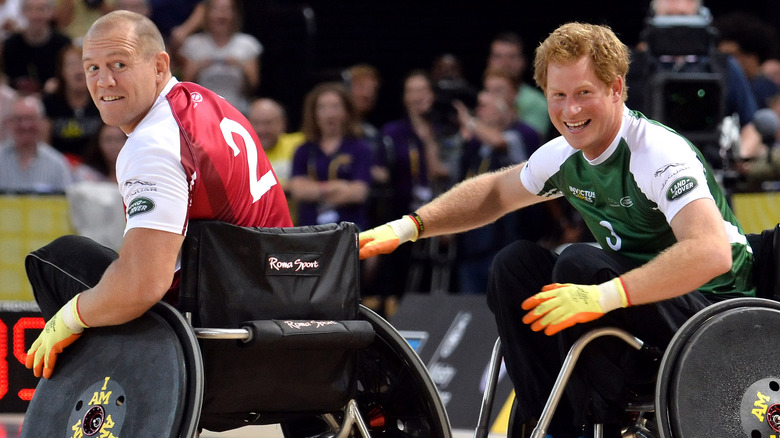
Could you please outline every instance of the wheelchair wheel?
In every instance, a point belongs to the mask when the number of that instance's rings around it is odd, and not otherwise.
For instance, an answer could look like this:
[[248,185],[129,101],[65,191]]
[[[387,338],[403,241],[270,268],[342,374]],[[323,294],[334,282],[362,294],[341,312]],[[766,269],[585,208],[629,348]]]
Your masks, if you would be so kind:
[[672,340],[661,362],[657,381],[655,406],[659,432],[662,438],[733,437],[766,438],[777,436],[780,431],[780,374],[778,368],[780,353],[775,343],[776,333],[780,332],[780,303],[760,298],[742,298],[726,300],[703,309],[683,325]]
[[[376,334],[373,344],[358,353],[358,378],[356,399],[360,413],[365,421],[372,437],[403,438],[452,438],[451,430],[447,414],[436,387],[423,363],[407,342],[388,322],[365,306],[360,305],[360,318],[370,322]],[[327,424],[318,418],[281,424],[282,433],[288,438],[301,438],[327,434]]]
[[164,303],[159,303],[149,311],[137,319],[119,326],[91,328],[85,331],[81,338],[61,353],[52,378],[40,380],[26,414],[21,435],[24,438],[86,436],[115,437],[152,437],[190,438],[196,434],[203,392],[203,372],[197,340],[189,325],[173,307]]

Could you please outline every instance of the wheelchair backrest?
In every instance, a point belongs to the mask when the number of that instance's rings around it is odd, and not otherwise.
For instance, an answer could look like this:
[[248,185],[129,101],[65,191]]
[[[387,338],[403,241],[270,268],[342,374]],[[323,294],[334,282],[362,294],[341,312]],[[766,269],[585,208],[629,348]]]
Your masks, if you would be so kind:
[[[183,246],[178,310],[191,313],[194,327],[221,328],[239,328],[243,322],[277,320],[354,320],[359,318],[359,285],[357,227],[351,223],[285,228],[247,228],[214,221],[191,221]],[[272,424],[303,412],[331,412],[342,408],[355,392],[356,351],[349,348],[333,349],[326,346],[297,347],[293,349],[267,349],[263,343],[241,345],[238,341],[200,340],[205,376],[205,385],[200,426],[213,431],[227,430],[251,424]]]
[[359,269],[356,225],[346,222],[322,225],[285,228],[257,228],[241,227],[217,221],[191,221],[183,246],[179,306],[180,310],[192,313],[194,326],[236,328],[244,321],[266,319],[327,319],[344,320],[357,318],[359,297]]

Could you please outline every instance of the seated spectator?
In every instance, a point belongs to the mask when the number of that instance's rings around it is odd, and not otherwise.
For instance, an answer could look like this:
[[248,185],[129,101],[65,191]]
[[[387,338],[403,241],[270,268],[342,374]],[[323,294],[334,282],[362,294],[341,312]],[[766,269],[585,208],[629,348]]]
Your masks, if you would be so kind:
[[288,181],[291,175],[293,158],[296,148],[306,140],[302,132],[287,133],[287,119],[286,112],[282,105],[270,98],[255,99],[251,106],[248,117],[275,172],[279,182],[287,192]]
[[26,27],[27,23],[22,12],[22,0],[5,0],[0,5],[0,41],[4,40],[14,33],[17,32]]
[[496,68],[503,69],[518,79],[520,85],[515,104],[519,118],[534,128],[541,139],[545,141],[549,133],[551,124],[547,110],[547,101],[539,89],[522,81],[527,67],[527,62],[524,52],[524,42],[518,34],[511,32],[503,32],[493,39],[490,46],[490,52],[487,63],[487,68]]
[[151,17],[152,11],[151,0],[116,0],[115,7],[116,10],[126,10],[137,13],[143,15],[147,17]]
[[96,137],[91,141],[84,158],[84,163],[77,167],[74,172],[75,182],[66,188],[70,219],[74,228],[79,235],[86,236],[107,247],[118,251],[123,240],[125,220],[122,196],[117,188],[116,167],[116,160],[128,136],[118,127],[102,124]]
[[114,9],[114,0],[56,0],[56,4],[54,12],[54,19],[58,30],[72,39],[79,40],[85,35],[92,23],[103,15]]
[[25,94],[42,91],[47,81],[56,76],[58,55],[62,49],[71,44],[70,38],[55,30],[51,24],[53,17],[54,7],[53,0],[23,0],[22,11],[28,23],[24,29],[11,35],[3,42],[2,59],[3,70],[7,77],[10,85],[15,89]]
[[12,134],[12,138],[4,143],[0,149],[0,192],[26,192],[49,193],[63,192],[72,180],[70,168],[65,157],[43,141],[43,137],[45,122],[45,115],[43,105],[36,96],[23,96],[15,100],[9,122]]
[[358,64],[347,69],[344,73],[350,95],[354,103],[362,129],[364,138],[371,143],[372,148],[376,147],[379,141],[379,133],[377,128],[373,124],[368,121],[368,116],[374,108],[377,101],[379,89],[381,83],[379,71],[373,66],[365,64]]
[[59,62],[54,91],[43,95],[43,101],[47,117],[50,123],[49,136],[49,142],[53,147],[66,156],[74,167],[83,161],[86,149],[103,123],[97,108],[91,98],[86,83],[85,73],[82,62],[82,48],[72,45],[67,47],[60,53]]
[[[483,90],[479,93],[475,116],[471,115],[463,102],[455,102],[465,143],[462,158],[462,179],[501,169],[527,160],[540,145],[539,137],[533,128],[519,120],[513,105],[518,86],[517,80],[504,69],[488,69],[484,75]],[[531,210],[509,214],[488,225],[457,235],[458,249],[457,253],[459,290],[464,293],[486,293],[489,268],[496,253],[509,243],[521,237],[538,242],[542,236],[529,232],[542,224],[531,222],[536,221],[548,226],[552,222],[548,216],[542,216],[545,212],[543,207],[533,206]]]
[[346,89],[342,84],[329,82],[318,85],[307,94],[304,104],[303,123],[302,130],[307,139],[295,152],[289,188],[292,199],[298,203],[298,225],[311,225],[347,221],[355,223],[361,229],[366,229],[368,225],[366,216],[365,203],[369,192],[371,152],[367,143],[360,138],[361,133],[355,108]]
[[751,14],[737,12],[722,17],[714,23],[720,34],[721,38],[717,48],[722,52],[730,55],[737,61],[750,84],[758,109],[767,108],[769,99],[780,93],[780,86],[764,75],[761,68],[762,64],[770,58],[774,49],[773,44],[777,37],[777,32],[758,17]]
[[4,74],[0,73],[0,142],[3,142],[11,137],[11,133],[9,128],[6,124],[12,111],[13,104],[17,97],[17,92],[7,84],[7,81]]
[[116,161],[119,154],[127,139],[127,136],[119,127],[102,124],[98,130],[97,134],[91,139],[84,155],[83,163],[74,170],[74,177],[76,181],[97,182],[107,182],[116,184]]
[[264,48],[254,36],[241,32],[241,17],[237,0],[206,0],[204,31],[190,36],[184,42],[180,50],[183,66],[183,80],[195,82],[214,91],[227,100],[243,113],[248,114],[249,103],[260,83],[260,57]]

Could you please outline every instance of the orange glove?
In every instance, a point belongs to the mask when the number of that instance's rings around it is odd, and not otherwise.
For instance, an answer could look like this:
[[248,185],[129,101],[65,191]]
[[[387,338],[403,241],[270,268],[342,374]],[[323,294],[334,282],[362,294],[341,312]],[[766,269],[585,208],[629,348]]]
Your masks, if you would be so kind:
[[630,305],[620,277],[598,285],[552,284],[543,287],[541,292],[525,300],[522,304],[523,310],[532,310],[523,317],[523,322],[531,325],[532,330],[537,331],[544,330],[546,335],[553,335],[575,324],[593,321],[609,311]]
[[78,300],[80,293],[63,306],[46,324],[40,335],[33,343],[27,354],[25,365],[28,369],[33,369],[35,377],[51,378],[58,354],[80,337],[83,329],[88,327],[81,319],[78,313]]
[[380,254],[387,254],[393,252],[399,245],[408,241],[416,241],[419,236],[419,232],[417,223],[410,215],[406,215],[399,219],[363,232],[359,233],[359,256],[361,260]]

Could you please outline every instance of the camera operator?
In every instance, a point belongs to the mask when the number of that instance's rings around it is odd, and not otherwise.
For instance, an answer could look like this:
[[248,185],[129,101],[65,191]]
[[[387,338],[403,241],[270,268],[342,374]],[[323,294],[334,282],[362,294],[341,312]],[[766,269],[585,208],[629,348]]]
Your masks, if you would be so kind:
[[[627,79],[630,89],[627,105],[677,130],[694,142],[715,169],[725,171],[731,166],[731,161],[751,155],[762,141],[752,122],[757,106],[748,82],[738,63],[732,57],[717,51],[717,31],[711,25],[712,17],[700,0],[653,0],[647,26],[642,35],[642,41],[632,55],[632,63]],[[724,140],[730,136],[725,130],[729,125],[740,131],[731,135],[737,140],[735,146]]]

